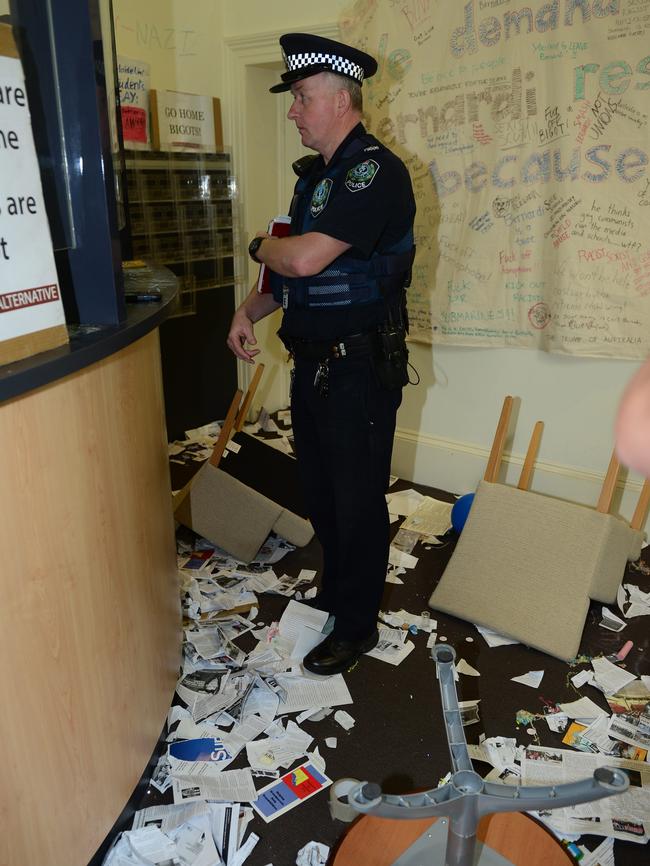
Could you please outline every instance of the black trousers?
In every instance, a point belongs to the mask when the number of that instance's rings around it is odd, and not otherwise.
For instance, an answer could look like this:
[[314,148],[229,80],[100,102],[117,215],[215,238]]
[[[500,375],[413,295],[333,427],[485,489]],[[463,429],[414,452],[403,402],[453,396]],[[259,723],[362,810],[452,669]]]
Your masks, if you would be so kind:
[[328,609],[336,616],[334,634],[338,637],[353,640],[366,638],[375,628],[386,576],[389,545],[389,521],[385,495],[388,484],[396,416],[402,397],[401,389],[387,390],[379,385],[370,355],[330,360],[327,395],[323,397],[314,386],[317,362],[296,358],[291,403],[293,429],[300,477],[309,514],[323,550],[324,563],[322,590]]

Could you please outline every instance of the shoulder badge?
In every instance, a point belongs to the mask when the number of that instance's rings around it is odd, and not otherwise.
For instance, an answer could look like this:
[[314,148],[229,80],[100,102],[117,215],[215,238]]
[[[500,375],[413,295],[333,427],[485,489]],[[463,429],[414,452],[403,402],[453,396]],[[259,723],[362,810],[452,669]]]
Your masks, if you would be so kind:
[[348,190],[352,192],[360,191],[370,186],[380,168],[379,163],[372,159],[367,159],[349,170],[346,176],[345,185]]
[[315,218],[323,211],[327,204],[333,181],[331,178],[323,178],[317,185],[314,190],[311,201],[310,210],[312,217]]

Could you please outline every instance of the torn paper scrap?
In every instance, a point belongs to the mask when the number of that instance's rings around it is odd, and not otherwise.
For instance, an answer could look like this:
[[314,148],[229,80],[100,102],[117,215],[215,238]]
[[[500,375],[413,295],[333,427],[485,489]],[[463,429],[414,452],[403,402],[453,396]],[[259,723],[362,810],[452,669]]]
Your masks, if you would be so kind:
[[481,674],[467,662],[463,659],[460,659],[456,664],[456,671],[460,674],[472,676],[477,677]]
[[407,516],[413,513],[425,498],[424,496],[414,489],[409,489],[386,495],[389,513]]
[[325,866],[328,860],[330,848],[322,843],[312,841],[299,850],[296,859],[296,866]]
[[609,608],[603,606],[601,610],[601,620],[599,625],[605,629],[617,632],[621,631],[626,625],[625,621],[612,612]]
[[608,715],[608,713],[602,709],[589,698],[583,697],[576,701],[557,704],[561,711],[573,719],[587,719],[592,720],[603,715]]
[[506,645],[517,644],[519,641],[496,632],[491,629],[481,626],[475,624],[475,626],[479,632],[487,642],[489,647],[496,647]]
[[427,496],[405,520],[402,524],[402,530],[414,531],[428,538],[435,538],[443,535],[452,527],[451,514],[453,503],[443,502],[432,497]]
[[593,671],[585,669],[571,677],[571,681],[576,688],[580,688],[587,683],[592,683],[594,676]]
[[565,731],[568,724],[568,717],[565,713],[558,712],[554,713],[550,713],[544,717],[550,730],[557,733],[562,733]]
[[355,721],[353,717],[344,710],[339,710],[334,714],[334,718],[337,723],[341,725],[344,729],[349,731],[355,725]]
[[310,761],[301,765],[260,790],[257,794],[257,798],[252,805],[259,815],[268,823],[331,785],[331,780],[319,771]]
[[391,545],[389,549],[389,564],[399,567],[410,569],[415,568],[418,563],[418,557],[413,556],[412,554],[403,552]]
[[254,801],[257,796],[250,769],[238,770],[226,770],[214,775],[208,775],[206,771],[212,769],[212,765],[205,763],[206,773],[202,775],[191,775],[174,777],[173,786],[174,800],[175,804],[198,800],[217,800],[229,802],[247,802]]
[[538,688],[543,678],[544,674],[544,670],[538,670],[536,671],[530,671],[523,675],[512,677],[511,681],[519,683],[534,688]]
[[286,696],[280,700],[277,714],[281,715],[309,709],[318,709],[349,704],[354,702],[342,674],[324,678],[292,677],[279,675],[275,678],[286,692]]
[[631,682],[636,679],[637,676],[617,666],[604,657],[592,659],[592,665],[594,672],[594,684],[602,691],[606,694],[614,694]]
[[335,737],[326,737],[325,742],[326,746],[331,749],[335,749],[337,746],[337,738]]

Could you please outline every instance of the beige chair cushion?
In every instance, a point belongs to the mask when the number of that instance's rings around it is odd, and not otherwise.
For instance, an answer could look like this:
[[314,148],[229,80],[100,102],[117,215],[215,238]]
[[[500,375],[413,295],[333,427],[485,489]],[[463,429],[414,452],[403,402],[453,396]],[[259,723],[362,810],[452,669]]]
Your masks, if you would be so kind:
[[303,546],[313,538],[313,529],[310,522],[289,511],[206,461],[179,498],[175,516],[178,521],[225,550],[243,562],[251,562],[270,532],[274,531],[294,545]]
[[628,558],[637,558],[642,537],[619,518],[599,513],[590,508],[500,484],[481,482],[455,551],[429,603],[433,608],[496,630],[561,659],[570,661],[578,652],[590,597],[608,603],[614,600]]

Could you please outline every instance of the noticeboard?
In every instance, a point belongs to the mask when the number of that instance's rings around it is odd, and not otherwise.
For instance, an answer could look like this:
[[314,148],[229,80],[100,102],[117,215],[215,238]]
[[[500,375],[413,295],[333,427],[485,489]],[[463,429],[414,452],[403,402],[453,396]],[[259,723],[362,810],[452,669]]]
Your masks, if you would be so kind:
[[0,24],[0,176],[3,180],[0,190],[0,364],[6,364],[67,343],[68,337],[35,147],[22,66],[10,26]]

